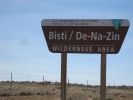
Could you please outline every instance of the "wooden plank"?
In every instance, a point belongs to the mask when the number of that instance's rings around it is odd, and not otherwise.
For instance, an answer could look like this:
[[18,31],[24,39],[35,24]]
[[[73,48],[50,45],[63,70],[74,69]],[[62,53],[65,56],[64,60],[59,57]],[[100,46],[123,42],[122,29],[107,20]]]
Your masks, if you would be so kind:
[[100,100],[106,100],[106,54],[101,54],[101,80],[100,93]]
[[66,84],[67,70],[67,53],[61,53],[61,100],[66,100]]

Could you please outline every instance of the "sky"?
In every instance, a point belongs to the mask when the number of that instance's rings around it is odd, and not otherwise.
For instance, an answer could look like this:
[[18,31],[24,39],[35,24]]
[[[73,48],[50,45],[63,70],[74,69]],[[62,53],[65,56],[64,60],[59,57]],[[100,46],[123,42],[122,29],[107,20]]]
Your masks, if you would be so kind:
[[[0,0],[0,81],[10,81],[11,71],[13,74],[13,81],[42,81],[42,76],[47,81],[56,81],[60,82],[61,72],[61,54],[53,53],[49,52],[43,33],[41,26],[42,19],[129,19],[130,23],[130,27],[127,34],[121,49],[118,54],[107,54],[107,85],[133,85],[133,52],[132,54],[133,48],[133,26],[132,28],[133,20],[133,15],[132,11],[133,7],[133,0],[108,0],[110,1],[104,0],[70,0]],[[89,84],[94,85],[100,85],[100,54],[68,54],[67,71],[67,75],[71,83],[77,83],[86,84],[88,79]]]

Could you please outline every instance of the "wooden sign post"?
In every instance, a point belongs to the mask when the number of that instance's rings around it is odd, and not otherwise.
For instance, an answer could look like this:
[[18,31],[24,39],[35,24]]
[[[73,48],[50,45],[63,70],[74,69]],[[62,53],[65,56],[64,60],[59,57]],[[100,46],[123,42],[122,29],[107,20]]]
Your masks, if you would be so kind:
[[43,33],[46,40],[49,51],[53,53],[61,53],[61,100],[66,100],[66,86],[67,66],[67,53],[84,53],[89,54],[87,53],[94,54],[101,54],[101,71],[100,96],[100,100],[106,100],[106,54],[117,54],[120,50],[121,47],[124,40],[130,24],[128,20],[126,19],[79,19],[44,19],[41,24],[42,24]]
[[67,53],[61,53],[61,100],[66,100],[66,84],[67,70]]
[[100,81],[101,79],[100,88],[100,100],[106,100],[106,54],[101,54],[101,77]]

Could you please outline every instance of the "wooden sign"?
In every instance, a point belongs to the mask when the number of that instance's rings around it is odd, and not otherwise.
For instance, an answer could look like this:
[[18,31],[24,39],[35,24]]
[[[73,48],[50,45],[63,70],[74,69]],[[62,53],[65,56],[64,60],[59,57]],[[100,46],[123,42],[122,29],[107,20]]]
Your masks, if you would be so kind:
[[125,37],[129,27],[129,21],[126,19],[90,19],[92,20],[86,19],[44,19],[41,24],[42,26],[43,32],[48,46],[49,50],[50,51],[54,53],[94,53],[99,54],[103,53],[110,54],[115,54],[119,52]]

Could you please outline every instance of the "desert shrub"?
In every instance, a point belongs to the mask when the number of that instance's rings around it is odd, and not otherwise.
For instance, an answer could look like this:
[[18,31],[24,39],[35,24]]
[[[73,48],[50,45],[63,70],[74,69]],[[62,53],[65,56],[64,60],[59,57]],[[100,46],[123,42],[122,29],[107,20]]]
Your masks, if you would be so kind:
[[97,97],[93,97],[92,100],[99,100],[99,98]]
[[32,95],[32,93],[27,91],[22,91],[18,94],[21,96],[25,96]]
[[112,98],[108,98],[105,100],[115,100]]
[[85,94],[80,93],[77,93],[73,94],[66,99],[69,100],[87,100],[88,99],[87,96],[83,95]]
[[1,93],[0,96],[10,96],[10,94],[8,93]]
[[115,97],[121,95],[121,93],[117,93],[116,92]]
[[44,95],[44,92],[38,92],[35,94],[40,95]]
[[96,93],[96,90],[91,91],[94,93]]
[[55,88],[58,89],[60,90],[62,88],[59,86]]
[[90,98],[92,98],[92,95],[89,95]]
[[47,92],[46,90],[44,94],[48,95],[52,95],[52,93],[51,92],[47,90]]

